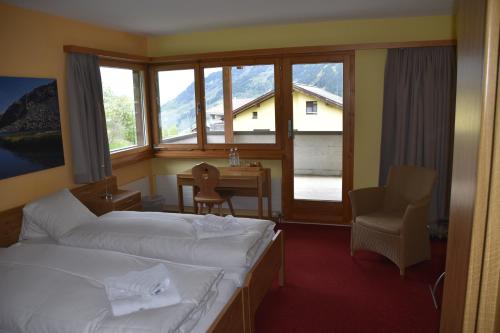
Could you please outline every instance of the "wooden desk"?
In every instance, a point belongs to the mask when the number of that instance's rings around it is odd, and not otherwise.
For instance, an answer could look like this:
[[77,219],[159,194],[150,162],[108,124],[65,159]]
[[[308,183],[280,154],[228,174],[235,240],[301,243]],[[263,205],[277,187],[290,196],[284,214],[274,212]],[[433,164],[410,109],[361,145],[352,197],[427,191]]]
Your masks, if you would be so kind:
[[[269,168],[245,167],[219,167],[220,175],[219,183],[217,187],[232,190],[236,196],[248,196],[257,197],[258,201],[258,217],[263,219],[263,197],[267,197],[268,203],[267,212],[270,219],[272,216],[271,183],[271,173]],[[193,186],[193,177],[190,169],[177,174],[178,202],[180,212],[184,212],[183,186]],[[193,187],[193,196],[196,190]]]

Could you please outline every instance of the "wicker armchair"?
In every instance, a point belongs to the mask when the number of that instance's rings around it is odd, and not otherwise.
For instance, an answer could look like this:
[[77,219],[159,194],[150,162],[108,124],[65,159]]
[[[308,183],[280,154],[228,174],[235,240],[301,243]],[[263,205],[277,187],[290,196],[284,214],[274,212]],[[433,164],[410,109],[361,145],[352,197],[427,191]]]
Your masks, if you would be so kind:
[[351,257],[355,251],[361,249],[374,251],[386,257],[392,261],[399,267],[401,276],[405,275],[405,268],[422,261],[430,259],[430,241],[427,227],[429,204],[437,173],[433,170],[419,167],[402,166],[391,168],[386,186],[360,189],[349,192],[352,207],[353,219],[351,234]]

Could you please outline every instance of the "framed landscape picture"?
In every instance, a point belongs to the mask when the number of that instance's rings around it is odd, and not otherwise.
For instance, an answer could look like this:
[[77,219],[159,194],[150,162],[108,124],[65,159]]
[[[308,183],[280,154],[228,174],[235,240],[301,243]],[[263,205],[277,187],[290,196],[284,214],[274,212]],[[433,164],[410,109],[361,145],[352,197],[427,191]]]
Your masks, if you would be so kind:
[[64,159],[57,88],[57,83],[56,79],[11,77],[0,76],[0,179],[12,177],[32,172],[64,165]]

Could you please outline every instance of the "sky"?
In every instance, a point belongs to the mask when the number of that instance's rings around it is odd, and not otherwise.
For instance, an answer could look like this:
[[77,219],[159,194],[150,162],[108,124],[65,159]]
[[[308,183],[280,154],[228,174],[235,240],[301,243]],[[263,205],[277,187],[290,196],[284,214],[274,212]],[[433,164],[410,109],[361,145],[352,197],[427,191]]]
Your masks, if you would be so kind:
[[161,71],[158,73],[159,89],[160,101],[160,105],[162,105],[176,97],[190,85],[194,82],[194,69],[186,69],[182,70]]
[[[159,84],[160,104],[163,104],[175,98],[181,93],[190,85],[194,83],[194,69],[185,69],[183,70],[179,70],[159,71],[158,76]],[[133,71],[128,69],[105,67],[101,67],[101,78],[103,86],[109,86],[116,95],[124,95],[133,98]],[[204,68],[205,77],[214,72],[222,71],[222,68],[218,67],[219,68]]]
[[110,87],[114,94],[120,96],[124,95],[129,97],[134,98],[133,75],[133,71],[129,69],[116,68],[106,67],[100,67],[101,75],[101,80],[104,87]]
[[[160,71],[158,74],[159,85],[160,103],[162,105],[178,96],[181,93],[190,85],[194,82],[194,69],[188,69],[186,70],[180,70]],[[206,77],[210,74],[216,72],[222,71],[222,68],[219,67],[215,68],[204,68],[204,76]]]
[[17,101],[20,98],[31,91],[35,88],[55,81],[55,79],[39,78],[32,78],[12,77],[0,76],[0,115],[2,115],[12,103]]

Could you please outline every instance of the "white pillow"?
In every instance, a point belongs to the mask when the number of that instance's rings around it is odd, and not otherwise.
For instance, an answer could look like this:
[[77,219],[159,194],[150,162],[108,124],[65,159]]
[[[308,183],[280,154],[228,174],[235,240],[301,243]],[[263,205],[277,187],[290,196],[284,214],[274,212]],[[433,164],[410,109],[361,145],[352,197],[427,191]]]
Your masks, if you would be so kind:
[[22,225],[19,240],[28,240],[38,238],[44,238],[48,237],[48,234],[35,223],[34,223],[33,219],[32,219],[25,214],[23,214]]
[[27,219],[28,225],[34,224],[39,228],[30,228],[40,237],[40,231],[44,232],[56,240],[73,228],[88,222],[94,222],[98,217],[91,212],[67,189],[64,189],[51,195],[30,203],[23,208],[23,214],[26,218],[23,218],[23,223]]

